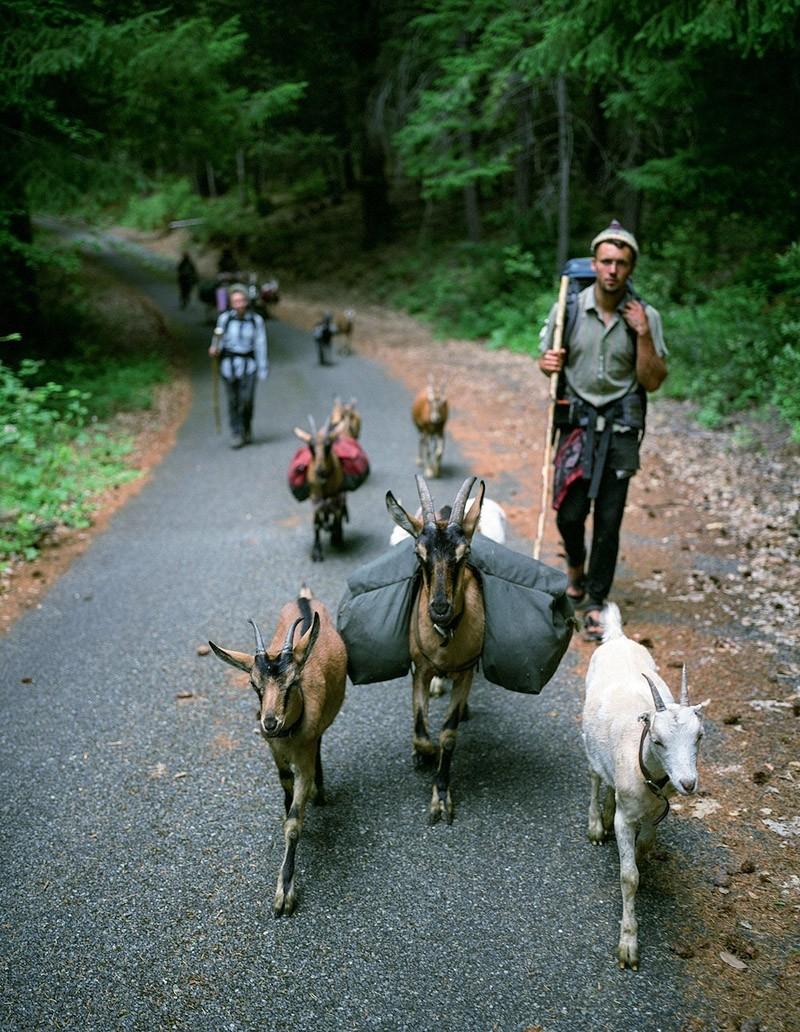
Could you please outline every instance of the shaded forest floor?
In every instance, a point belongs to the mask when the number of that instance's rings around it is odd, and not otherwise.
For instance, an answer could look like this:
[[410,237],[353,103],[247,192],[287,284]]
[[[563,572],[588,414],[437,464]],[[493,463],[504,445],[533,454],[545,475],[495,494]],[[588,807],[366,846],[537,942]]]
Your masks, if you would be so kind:
[[[665,891],[690,898],[680,906],[688,921],[672,948],[685,962],[689,981],[697,990],[698,1012],[715,1011],[716,1020],[689,1022],[684,1029],[786,1032],[800,1027],[797,978],[800,973],[798,845],[800,841],[800,766],[796,746],[800,705],[797,627],[800,605],[799,453],[767,428],[756,424],[736,433],[699,430],[686,406],[660,399],[652,406],[641,471],[632,482],[613,597],[620,605],[628,634],[650,647],[665,678],[674,685],[685,660],[693,701],[709,698],[699,796],[673,804],[671,821],[699,821],[716,847],[713,863],[671,853],[644,868],[643,878],[664,878]],[[447,429],[489,489],[513,500],[506,508],[516,534],[532,540],[536,532],[546,411],[546,384],[529,359],[458,340],[437,341],[421,323],[379,306],[338,284],[294,282],[275,312],[280,319],[309,330],[323,309],[356,308],[355,350],[376,361],[412,390],[424,383],[428,370],[447,381],[452,416]],[[124,500],[125,489],[100,502],[94,528],[53,544],[38,561],[10,577],[0,598],[0,631],[31,605]],[[187,407],[186,384],[179,381],[138,428],[135,464],[146,472],[170,447]],[[552,515],[548,513],[543,560],[561,563]],[[582,675],[594,647],[575,638],[573,649]],[[176,235],[154,243],[162,255],[178,254],[183,241]]]

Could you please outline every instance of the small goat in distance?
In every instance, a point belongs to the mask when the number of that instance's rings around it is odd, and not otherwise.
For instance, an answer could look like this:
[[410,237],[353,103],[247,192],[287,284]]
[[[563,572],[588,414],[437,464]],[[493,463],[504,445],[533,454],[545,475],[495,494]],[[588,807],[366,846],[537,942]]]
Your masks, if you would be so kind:
[[[586,696],[583,714],[583,738],[590,769],[591,785],[588,827],[589,841],[599,845],[614,827],[620,862],[620,880],[623,905],[617,954],[620,967],[639,967],[638,926],[635,914],[635,898],[639,881],[638,862],[646,856],[653,844],[657,825],[667,815],[670,795],[690,796],[698,790],[697,755],[702,733],[701,711],[708,701],[695,706],[689,704],[685,665],[682,672],[680,702],[674,703],[669,689],[658,674],[652,655],[644,646],[624,636],[618,606],[608,603],[602,612],[605,630],[602,642],[592,656],[586,676]],[[601,784],[607,786],[602,808],[599,799]]]
[[353,397],[346,403],[342,402],[338,394],[334,399],[329,423],[333,426],[341,425],[341,433],[355,439],[359,439],[362,423],[361,417],[356,407],[357,399]]
[[444,436],[448,413],[448,405],[443,384],[436,385],[430,375],[427,386],[418,392],[412,403],[412,419],[419,433],[419,444],[417,464],[422,466],[425,477],[438,478],[441,472],[441,464],[444,448]]
[[[325,802],[321,753],[322,736],[340,710],[345,695],[346,649],[326,608],[304,585],[296,602],[287,603],[281,610],[270,646],[265,646],[258,625],[252,620],[257,650],[253,654],[229,650],[208,642],[214,653],[226,663],[249,674],[249,684],[259,697],[258,719],[261,732],[271,750],[283,789],[285,814],[284,829],[285,852],[277,880],[273,908],[276,917],[292,914],[296,903],[295,858],[308,800],[313,798],[319,804]],[[295,641],[297,626],[301,625],[299,639]]]

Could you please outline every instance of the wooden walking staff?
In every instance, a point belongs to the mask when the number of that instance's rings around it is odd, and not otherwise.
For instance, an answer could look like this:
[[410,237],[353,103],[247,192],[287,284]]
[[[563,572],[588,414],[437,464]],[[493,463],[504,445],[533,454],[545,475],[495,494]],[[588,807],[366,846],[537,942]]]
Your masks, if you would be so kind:
[[[533,550],[533,558],[539,560],[544,533],[545,518],[548,505],[549,479],[552,451],[552,444],[556,398],[559,373],[550,373],[548,412],[542,471],[542,491],[537,533]],[[565,275],[561,277],[556,313],[556,319],[551,350],[560,350],[562,344],[569,277]]]
[[[212,371],[212,399],[215,428],[217,433],[221,433],[221,422],[219,392],[220,366],[220,357],[218,352],[211,357]],[[213,339],[214,344],[219,347],[223,332],[220,328],[215,328]]]

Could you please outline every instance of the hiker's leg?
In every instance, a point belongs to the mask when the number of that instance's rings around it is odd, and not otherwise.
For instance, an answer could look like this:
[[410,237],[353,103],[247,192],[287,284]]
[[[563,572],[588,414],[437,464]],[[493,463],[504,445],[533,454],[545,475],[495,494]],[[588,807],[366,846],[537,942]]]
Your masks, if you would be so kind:
[[582,567],[586,557],[585,536],[585,524],[590,508],[588,497],[588,481],[580,479],[573,482],[557,511],[556,522],[565,546],[568,566],[575,568]]
[[588,606],[601,606],[610,592],[613,581],[619,549],[620,532],[630,477],[618,478],[614,469],[607,465],[602,476],[598,494],[594,504],[592,544],[587,576]]

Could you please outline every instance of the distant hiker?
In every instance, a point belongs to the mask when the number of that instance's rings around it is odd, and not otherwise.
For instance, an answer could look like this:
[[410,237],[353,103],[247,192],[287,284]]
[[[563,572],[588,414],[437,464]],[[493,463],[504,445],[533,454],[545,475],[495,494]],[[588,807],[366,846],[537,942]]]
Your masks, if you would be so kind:
[[[568,594],[576,605],[586,597],[584,624],[587,640],[602,639],[601,610],[613,582],[618,553],[620,530],[630,478],[639,467],[639,448],[645,427],[646,393],[656,390],[667,376],[665,344],[660,313],[639,299],[628,282],[640,250],[635,237],[615,220],[594,238],[591,245],[594,282],[575,295],[574,311],[567,314],[562,349],[551,350],[558,306],[554,306],[540,337],[539,367],[544,374],[560,374],[556,421],[560,433],[555,461],[553,503],[567,558]],[[591,552],[587,571],[584,526],[594,502]]]
[[333,337],[337,331],[331,312],[325,312],[320,322],[315,325],[313,329],[313,334],[317,347],[319,365],[331,365],[326,356],[330,354],[330,345]]
[[209,354],[218,359],[220,374],[226,385],[229,422],[232,435],[231,447],[238,448],[251,442],[256,379],[265,380],[268,374],[268,358],[267,341],[264,319],[258,314],[248,310],[248,292],[244,285],[237,283],[231,286],[229,293],[231,307],[218,317]]
[[186,308],[191,298],[191,293],[199,278],[197,269],[189,253],[190,252],[184,251],[181,259],[177,266],[177,276],[179,291],[180,305],[182,309]]
[[237,272],[237,264],[231,249],[225,246],[220,253],[218,260],[218,273],[223,274],[231,274]]

